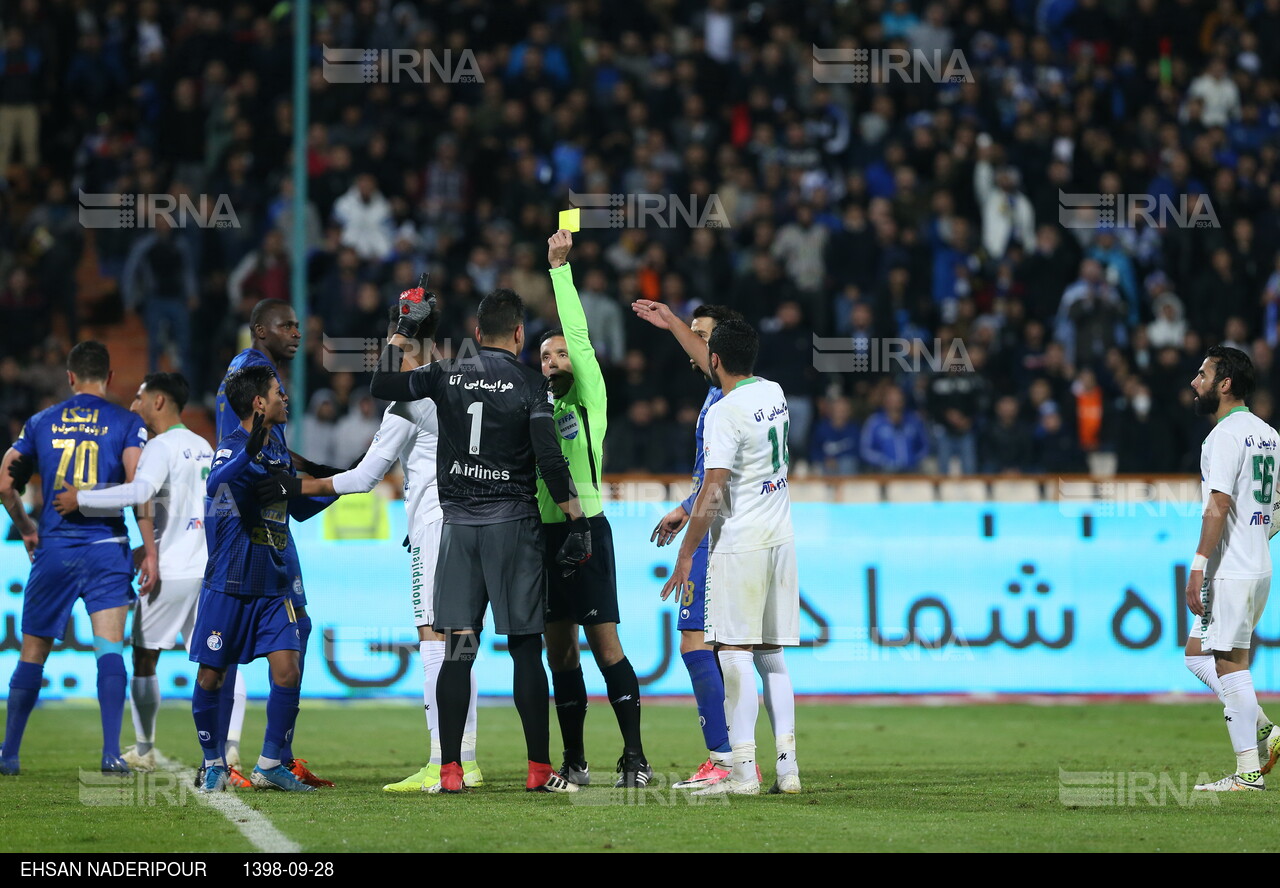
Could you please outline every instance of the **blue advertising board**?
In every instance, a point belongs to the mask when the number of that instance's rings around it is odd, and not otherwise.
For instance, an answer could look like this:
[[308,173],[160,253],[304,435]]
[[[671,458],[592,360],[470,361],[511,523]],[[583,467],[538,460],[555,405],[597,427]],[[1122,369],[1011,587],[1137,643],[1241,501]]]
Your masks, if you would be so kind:
[[[1198,538],[1200,504],[1142,505],[1097,503],[1071,509],[1052,504],[793,504],[793,511],[802,600],[802,647],[788,652],[788,665],[798,694],[937,693],[1153,693],[1205,690],[1183,667],[1181,650],[1191,619],[1183,601],[1187,564]],[[391,503],[389,541],[323,541],[318,520],[295,526],[313,623],[303,691],[308,696],[339,698],[415,697],[421,694],[421,675],[409,601],[409,559],[399,544],[405,523],[402,506]],[[679,656],[675,603],[658,599],[676,548],[658,549],[648,541],[656,521],[673,503],[610,503],[616,548],[623,645],[648,694],[688,694],[689,682]],[[68,637],[49,659],[44,699],[93,696],[95,676],[88,619],[78,607]],[[0,542],[0,679],[12,672],[18,651],[21,592],[29,567],[20,542]],[[1258,627],[1253,675],[1259,691],[1280,691],[1276,647],[1280,645],[1280,618],[1274,605]],[[481,694],[508,695],[512,668],[500,637],[484,636],[476,666]],[[183,651],[163,654],[158,669],[165,695],[188,692],[194,670]],[[267,692],[265,663],[246,667],[251,697]],[[603,681],[584,653],[588,690],[603,694]]]

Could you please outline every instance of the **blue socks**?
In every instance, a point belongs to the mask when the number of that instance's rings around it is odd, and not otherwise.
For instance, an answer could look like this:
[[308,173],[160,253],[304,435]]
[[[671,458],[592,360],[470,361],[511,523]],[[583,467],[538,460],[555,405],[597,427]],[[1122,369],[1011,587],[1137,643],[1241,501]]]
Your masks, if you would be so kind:
[[97,660],[97,688],[103,737],[103,755],[113,757],[120,756],[120,737],[126,694],[127,676],[122,655],[117,652],[102,653],[100,650]]
[[[312,628],[312,622],[310,616],[303,616],[297,620],[300,642],[299,660],[298,664],[299,672],[299,688],[301,683],[304,671],[307,647]],[[288,734],[280,750],[282,761],[292,761],[293,757],[292,743],[293,737],[293,724],[291,721]],[[298,689],[293,689],[295,694],[294,698],[295,704],[295,720]],[[272,694],[274,694],[276,687],[273,682],[272,687]]]
[[222,746],[224,739],[220,731],[220,691],[207,691],[195,682],[192,698],[192,714],[205,763],[222,761]]
[[682,658],[690,675],[705,743],[709,751],[727,754],[731,752],[724,707],[725,691],[723,678],[717,664],[714,651],[698,650],[682,654]]
[[29,717],[36,704],[41,688],[43,673],[43,665],[19,661],[10,681],[6,725],[6,733],[3,750],[0,754],[7,758],[17,756]]
[[267,722],[262,754],[263,759],[286,761],[287,757],[283,753],[291,744],[295,725],[299,710],[300,687],[287,688],[279,686],[272,682],[267,703]]

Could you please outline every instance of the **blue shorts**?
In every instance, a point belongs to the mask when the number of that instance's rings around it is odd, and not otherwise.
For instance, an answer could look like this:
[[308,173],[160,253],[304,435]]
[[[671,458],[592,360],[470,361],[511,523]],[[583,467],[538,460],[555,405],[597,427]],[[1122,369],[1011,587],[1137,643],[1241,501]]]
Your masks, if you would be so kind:
[[292,603],[287,596],[266,597],[232,595],[204,587],[201,592],[191,641],[189,660],[221,670],[235,663],[247,664],[276,650],[301,650],[300,636],[292,610]]
[[105,542],[93,544],[84,543],[68,546],[53,546],[43,543],[37,548],[24,595],[21,632],[25,635],[63,639],[75,601],[83,597],[88,614],[116,607],[131,605],[136,598],[132,585],[133,567],[131,553],[126,542]]
[[679,616],[676,629],[681,630],[705,631],[705,594],[709,546],[704,544],[699,546],[693,555],[690,577],[681,595],[679,603]]

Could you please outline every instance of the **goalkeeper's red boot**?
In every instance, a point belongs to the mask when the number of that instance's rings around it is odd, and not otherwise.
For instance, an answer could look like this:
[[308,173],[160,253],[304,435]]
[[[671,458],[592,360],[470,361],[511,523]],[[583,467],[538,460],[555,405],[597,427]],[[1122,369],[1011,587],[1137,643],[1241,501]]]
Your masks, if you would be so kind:
[[563,776],[555,771],[549,763],[540,763],[529,761],[526,791],[531,792],[556,793],[571,793],[579,791],[579,786],[566,780]]
[[452,763],[444,764],[440,767],[440,781],[425,790],[433,794],[459,794],[464,792],[463,774],[462,765],[456,761]]
[[287,767],[300,782],[313,787],[332,787],[336,785],[331,781],[321,779],[305,767],[307,760],[295,757],[292,761],[285,763]]

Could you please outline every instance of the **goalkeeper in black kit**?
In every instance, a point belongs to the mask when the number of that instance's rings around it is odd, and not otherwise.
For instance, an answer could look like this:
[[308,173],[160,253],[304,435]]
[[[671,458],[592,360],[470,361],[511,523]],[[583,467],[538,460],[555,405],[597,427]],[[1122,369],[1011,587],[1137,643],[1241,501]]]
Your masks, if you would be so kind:
[[[429,364],[409,372],[375,372],[370,389],[375,398],[405,402],[429,397],[436,402],[440,434],[437,461],[438,486],[444,519],[435,583],[435,631],[446,635],[446,658],[436,684],[443,768],[435,792],[462,793],[461,744],[470,696],[470,674],[487,604],[492,607],[495,631],[506,636],[514,665],[514,700],[524,728],[528,759],[527,791],[575,792],[579,787],[563,779],[550,765],[548,681],[541,657],[546,599],[542,526],[536,496],[538,473],[573,528],[557,554],[564,567],[575,567],[591,557],[591,535],[566,462],[560,450],[545,378],[516,360],[524,345],[524,305],[517,293],[501,288],[484,297],[477,312],[477,354]],[[402,347],[430,314],[436,298],[421,286],[400,294],[401,319],[378,367],[400,367]]]

